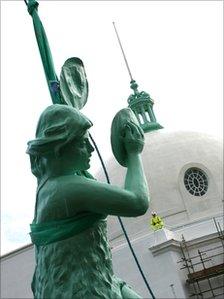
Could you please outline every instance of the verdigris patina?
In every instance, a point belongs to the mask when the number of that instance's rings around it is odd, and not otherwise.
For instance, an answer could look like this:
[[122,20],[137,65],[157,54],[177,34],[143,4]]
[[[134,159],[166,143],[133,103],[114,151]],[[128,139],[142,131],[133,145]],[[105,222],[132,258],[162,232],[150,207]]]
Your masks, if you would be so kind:
[[35,246],[36,265],[32,283],[33,296],[38,299],[71,299],[76,298],[89,299],[100,298],[105,299],[140,298],[126,283],[115,276],[112,267],[111,253],[107,238],[107,228],[106,219],[107,215],[134,217],[144,214],[148,207],[148,190],[140,155],[144,145],[144,135],[131,109],[122,109],[115,117],[112,124],[111,137],[112,148],[115,156],[119,163],[128,168],[123,189],[96,181],[87,170],[90,166],[90,158],[93,148],[89,140],[88,130],[92,125],[91,121],[79,111],[86,104],[88,95],[88,84],[83,63],[78,57],[72,57],[66,60],[62,68],[59,81],[55,71],[52,57],[46,34],[42,23],[38,15],[38,4],[36,0],[26,1],[29,13],[32,17],[37,41],[51,97],[54,104],[45,109],[40,117],[36,132],[36,139],[29,142],[27,152],[30,156],[31,168],[38,181],[34,221],[31,225],[31,238]]
[[36,266],[32,284],[32,290],[35,298],[41,299],[46,298],[59,299],[80,298],[84,299],[101,298],[109,299],[122,298],[141,298],[126,283],[114,275],[112,265],[111,253],[107,238],[107,224],[106,219],[107,215],[115,215],[129,217],[134,217],[144,214],[148,207],[148,190],[140,156],[144,143],[144,136],[142,130],[138,125],[134,115],[129,108],[121,110],[115,117],[112,126],[112,142],[115,156],[127,166],[127,172],[123,189],[115,186],[96,181],[87,171],[90,166],[90,159],[93,149],[88,136],[88,130],[92,125],[91,121],[78,110],[70,106],[57,104],[47,107],[41,115],[36,129],[36,139],[29,142],[27,152],[30,156],[32,173],[37,177],[38,183],[34,221],[31,226],[31,238],[35,246]]

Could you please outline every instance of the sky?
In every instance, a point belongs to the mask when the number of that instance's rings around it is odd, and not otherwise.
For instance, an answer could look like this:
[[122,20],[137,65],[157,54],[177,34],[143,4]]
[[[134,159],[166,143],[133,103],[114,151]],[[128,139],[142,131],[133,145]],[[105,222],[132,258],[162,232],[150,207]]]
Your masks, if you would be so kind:
[[[96,141],[105,162],[111,157],[110,130],[112,119],[119,110],[127,106],[127,98],[131,93],[130,80],[112,23],[115,21],[133,77],[137,82],[140,90],[148,92],[155,102],[154,111],[158,122],[167,130],[197,131],[222,137],[223,131],[223,1],[52,1],[48,1],[39,1],[39,15],[45,28],[50,45],[57,74],[60,75],[60,70],[65,60],[70,57],[78,57],[83,60],[89,84],[89,94],[88,101],[82,112],[90,118],[94,124],[90,131]],[[36,181],[30,170],[29,157],[25,154],[27,141],[34,138],[36,125],[40,114],[51,102],[33,29],[32,20],[26,9],[25,2],[21,1],[1,1],[1,222],[2,226],[1,239],[1,255],[30,243],[29,225],[32,221],[35,201]],[[90,171],[94,173],[100,169],[100,163],[94,153]]]

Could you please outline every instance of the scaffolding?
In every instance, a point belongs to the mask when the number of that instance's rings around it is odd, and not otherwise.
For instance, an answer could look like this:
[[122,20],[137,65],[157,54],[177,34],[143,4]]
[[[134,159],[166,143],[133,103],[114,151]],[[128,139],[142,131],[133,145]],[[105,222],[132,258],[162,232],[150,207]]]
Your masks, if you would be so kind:
[[186,282],[189,287],[191,292],[190,297],[202,299],[203,298],[224,298],[224,236],[224,232],[221,228],[220,223],[213,217],[214,224],[216,228],[217,232],[217,246],[210,248],[206,250],[201,250],[197,249],[197,254],[193,256],[190,255],[189,247],[183,235],[182,236],[181,247],[182,257],[180,261],[183,265],[180,269],[186,269],[188,273],[187,276]]

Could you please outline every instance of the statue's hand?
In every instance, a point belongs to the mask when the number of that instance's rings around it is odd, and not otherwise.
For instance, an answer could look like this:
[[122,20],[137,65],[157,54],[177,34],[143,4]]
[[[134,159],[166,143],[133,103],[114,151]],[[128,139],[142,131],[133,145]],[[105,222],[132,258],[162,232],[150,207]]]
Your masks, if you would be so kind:
[[126,152],[129,154],[133,153],[137,154],[142,152],[144,145],[144,136],[142,132],[138,126],[136,124],[132,122],[128,122],[124,127],[122,134],[122,136]]

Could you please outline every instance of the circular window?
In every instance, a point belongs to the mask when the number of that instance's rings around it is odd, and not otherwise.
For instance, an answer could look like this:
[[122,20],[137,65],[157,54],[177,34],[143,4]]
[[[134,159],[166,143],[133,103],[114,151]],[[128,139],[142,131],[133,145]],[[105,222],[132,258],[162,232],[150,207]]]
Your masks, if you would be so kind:
[[202,196],[207,192],[208,186],[208,180],[206,175],[201,169],[195,168],[190,168],[185,172],[184,179],[184,183],[186,188],[189,192],[191,194],[195,196]]

